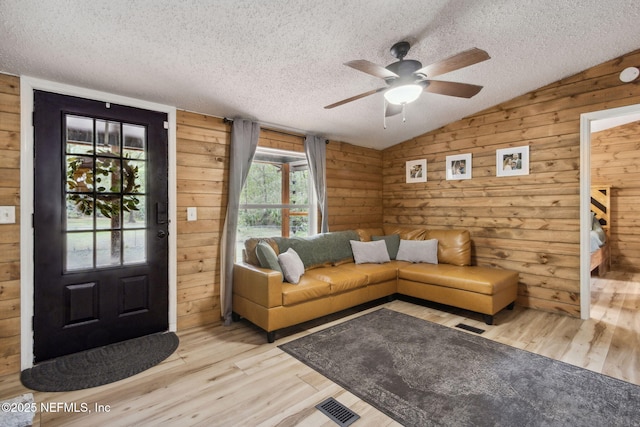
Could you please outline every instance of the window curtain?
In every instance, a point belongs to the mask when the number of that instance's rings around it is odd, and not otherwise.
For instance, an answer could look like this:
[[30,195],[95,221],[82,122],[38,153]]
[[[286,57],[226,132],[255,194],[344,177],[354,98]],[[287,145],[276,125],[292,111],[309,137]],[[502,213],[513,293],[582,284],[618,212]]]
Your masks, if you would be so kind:
[[329,232],[328,221],[328,202],[326,192],[326,139],[316,136],[306,136],[304,143],[305,152],[309,166],[310,174],[313,181],[318,203],[321,213],[322,218],[321,227],[321,233]]
[[236,239],[240,195],[252,163],[258,142],[260,127],[258,123],[234,118],[231,131],[229,181],[227,212],[222,233],[221,246],[221,269],[220,286],[221,312],[225,325],[231,325],[232,301],[233,266],[235,261]]

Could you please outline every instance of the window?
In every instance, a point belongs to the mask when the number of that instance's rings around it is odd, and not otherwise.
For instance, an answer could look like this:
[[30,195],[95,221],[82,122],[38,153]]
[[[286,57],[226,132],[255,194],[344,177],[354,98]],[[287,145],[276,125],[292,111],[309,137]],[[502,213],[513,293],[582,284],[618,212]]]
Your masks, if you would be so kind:
[[236,259],[240,261],[245,239],[252,237],[266,237],[281,236],[285,237],[313,235],[317,233],[316,204],[314,191],[305,154],[302,153],[258,147],[240,198],[236,251]]
[[66,238],[65,271],[79,271],[141,263],[146,262],[147,194],[146,178],[147,162],[147,129],[140,125],[67,114],[65,118],[66,141],[65,146],[65,168],[66,184],[65,188],[66,212],[64,233]]

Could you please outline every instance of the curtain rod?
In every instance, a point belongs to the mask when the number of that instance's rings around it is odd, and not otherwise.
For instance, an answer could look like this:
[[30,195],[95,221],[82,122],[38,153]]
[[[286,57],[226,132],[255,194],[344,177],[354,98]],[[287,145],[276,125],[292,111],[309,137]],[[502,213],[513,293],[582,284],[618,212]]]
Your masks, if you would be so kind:
[[[267,127],[263,128],[260,129],[262,129],[273,132],[289,136],[299,137],[303,137],[306,135],[302,134],[296,134],[283,131],[274,129]],[[225,124],[229,124],[233,123],[233,119],[228,118],[224,117],[223,119],[223,123]],[[329,144],[329,140],[327,138],[324,143]]]

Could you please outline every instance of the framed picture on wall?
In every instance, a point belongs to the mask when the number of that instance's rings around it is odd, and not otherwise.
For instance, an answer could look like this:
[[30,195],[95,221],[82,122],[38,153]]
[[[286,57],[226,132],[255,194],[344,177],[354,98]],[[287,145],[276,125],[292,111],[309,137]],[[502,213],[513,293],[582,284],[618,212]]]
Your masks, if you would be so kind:
[[470,153],[465,154],[446,156],[446,180],[458,180],[471,179],[472,169],[472,154]]
[[529,146],[522,146],[520,147],[515,147],[496,150],[496,175],[499,177],[505,176],[528,175],[529,173]]
[[421,159],[419,160],[412,160],[406,162],[406,182],[410,183],[427,182],[427,166],[426,159]]

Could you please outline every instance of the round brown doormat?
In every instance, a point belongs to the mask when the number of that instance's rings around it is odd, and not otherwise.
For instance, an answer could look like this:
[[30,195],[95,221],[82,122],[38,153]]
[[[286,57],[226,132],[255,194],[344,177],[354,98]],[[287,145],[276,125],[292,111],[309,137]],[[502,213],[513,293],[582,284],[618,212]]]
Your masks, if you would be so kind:
[[58,392],[85,389],[111,383],[134,375],[152,367],[165,359],[175,351],[179,344],[179,339],[175,333],[170,332],[149,335],[89,350],[60,357],[40,363],[29,369],[22,371],[21,380],[24,386],[37,391]]

